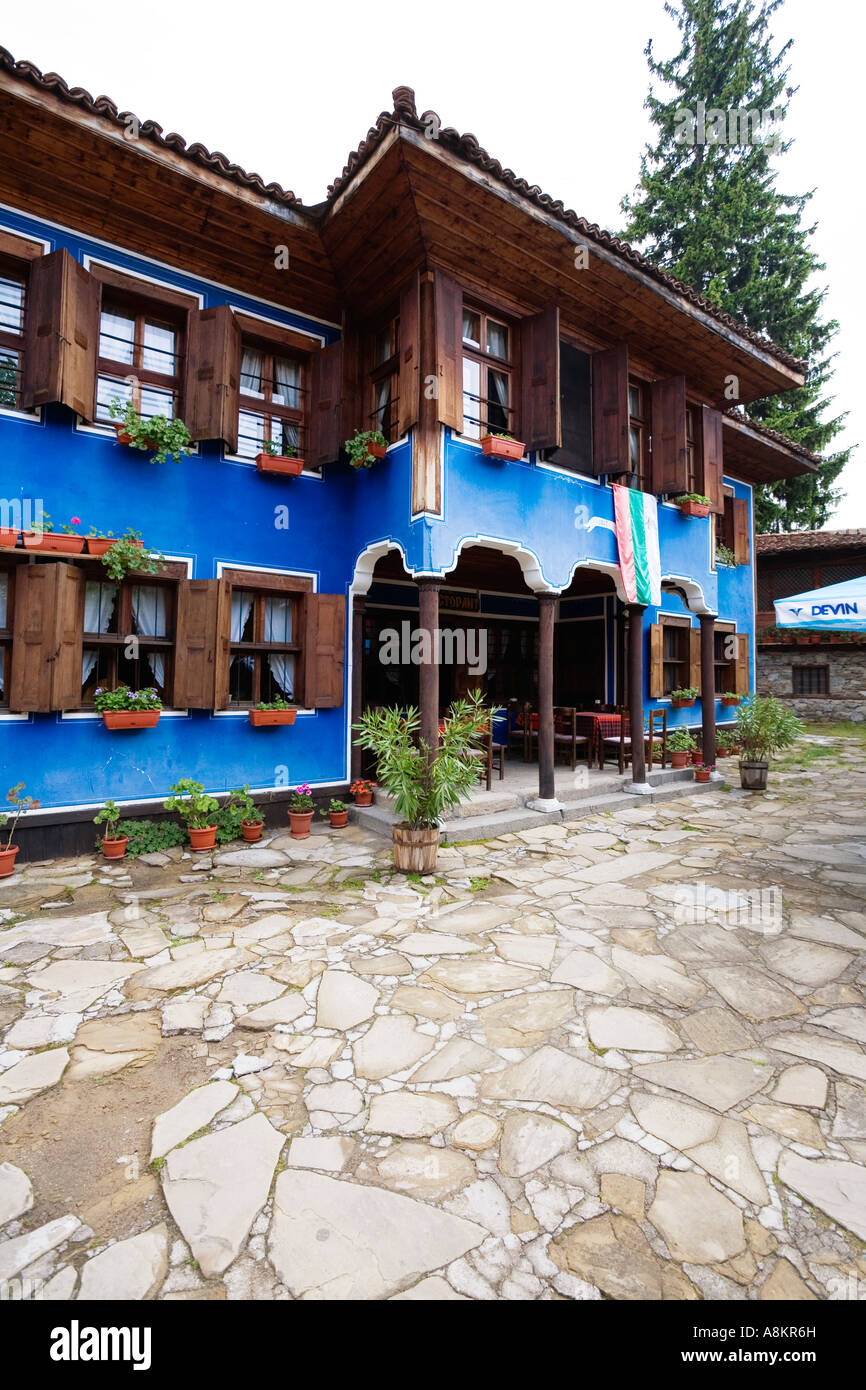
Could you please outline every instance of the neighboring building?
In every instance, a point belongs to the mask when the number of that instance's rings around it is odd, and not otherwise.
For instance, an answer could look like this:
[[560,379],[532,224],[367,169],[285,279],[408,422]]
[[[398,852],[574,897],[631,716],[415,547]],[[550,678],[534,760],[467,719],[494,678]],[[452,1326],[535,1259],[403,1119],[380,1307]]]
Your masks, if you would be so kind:
[[866,721],[866,633],[817,633],[791,628],[779,629],[775,624],[774,600],[866,575],[866,529],[759,535],[757,539],[757,612],[758,692],[788,700],[799,715],[806,720],[843,720]]
[[[430,738],[442,705],[477,681],[467,663],[382,665],[378,634],[405,621],[488,633],[488,669],[481,681],[492,700],[529,699],[539,711],[540,795],[553,797],[553,704],[630,703],[635,721],[682,684],[746,693],[754,677],[753,486],[815,470],[814,457],[746,418],[748,403],[803,384],[805,366],[495,161],[475,141],[416,113],[412,90],[401,87],[320,205],[306,209],[290,192],[81,90],[0,52],[0,273],[3,291],[0,324],[0,525],[25,526],[40,502],[57,526],[74,516],[106,533],[133,527],[167,559],[163,572],[112,585],[98,560],[0,548],[0,758],[6,777],[40,798],[58,850],[91,841],[93,808],[109,796],[144,814],[156,810],[175,779],[193,775],[215,793],[246,781],[264,801],[285,799],[286,784],[307,781],[323,792],[345,787],[357,762],[350,725],[366,703],[419,701]],[[614,536],[613,481],[657,496],[662,601],[627,604]],[[116,442],[107,405],[130,394],[142,414],[175,413],[197,442],[194,457],[157,466]],[[156,685],[167,709],[152,731],[109,734],[92,706],[96,687]],[[354,472],[340,446],[353,432],[377,424],[391,441],[386,458]],[[301,709],[292,729],[255,730],[246,716],[251,703],[280,695]],[[253,461],[266,440],[305,463],[299,478],[264,476]],[[506,431],[526,443],[522,461],[500,463],[481,452],[486,430]],[[711,517],[689,520],[669,499],[689,490],[710,496]],[[671,719],[702,718],[706,746],[713,747],[716,699]],[[735,552],[737,565],[716,565],[717,542]]]

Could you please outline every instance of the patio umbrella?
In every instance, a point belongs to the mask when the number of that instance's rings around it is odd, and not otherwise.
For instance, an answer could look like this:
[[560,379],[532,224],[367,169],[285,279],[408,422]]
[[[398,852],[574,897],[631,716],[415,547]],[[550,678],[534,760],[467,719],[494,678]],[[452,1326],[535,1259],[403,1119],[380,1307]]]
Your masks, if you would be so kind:
[[843,631],[866,632],[866,576],[774,601],[777,627],[794,627],[811,629],[817,631]]

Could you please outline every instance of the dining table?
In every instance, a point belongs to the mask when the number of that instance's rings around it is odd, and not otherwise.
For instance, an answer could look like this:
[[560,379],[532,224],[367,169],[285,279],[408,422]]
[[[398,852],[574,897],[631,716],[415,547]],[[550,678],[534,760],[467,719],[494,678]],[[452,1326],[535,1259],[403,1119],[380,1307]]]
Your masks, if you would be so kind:
[[605,739],[620,737],[621,714],[615,712],[592,710],[577,710],[576,715],[576,733],[590,739],[593,753],[597,760],[599,768],[603,768],[603,743]]

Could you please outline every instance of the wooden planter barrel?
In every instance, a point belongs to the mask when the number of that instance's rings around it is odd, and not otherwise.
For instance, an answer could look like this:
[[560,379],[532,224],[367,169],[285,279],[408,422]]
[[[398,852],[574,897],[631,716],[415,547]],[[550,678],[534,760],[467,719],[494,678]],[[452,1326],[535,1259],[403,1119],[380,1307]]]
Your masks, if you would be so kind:
[[767,790],[768,760],[751,760],[741,759],[739,765],[742,789],[758,791]]
[[440,842],[440,828],[430,828],[412,829],[406,822],[392,826],[393,855],[396,868],[404,872],[432,873],[435,869]]

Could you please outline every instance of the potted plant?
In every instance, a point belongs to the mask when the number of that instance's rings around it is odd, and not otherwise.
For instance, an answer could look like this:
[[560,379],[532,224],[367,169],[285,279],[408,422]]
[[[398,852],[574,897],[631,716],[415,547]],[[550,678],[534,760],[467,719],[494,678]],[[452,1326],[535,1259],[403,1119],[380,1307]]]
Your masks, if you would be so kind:
[[320,814],[329,816],[331,827],[336,829],[345,827],[347,823],[348,813],[348,804],[336,798],[332,798],[329,803],[328,811],[322,810]]
[[109,404],[109,414],[114,422],[118,443],[145,452],[152,452],[151,463],[164,464],[169,456],[178,458],[192,454],[190,434],[182,420],[159,415],[143,418],[129,401],[125,406],[116,396]]
[[129,572],[155,574],[164,566],[164,557],[161,552],[157,553],[145,548],[139,532],[129,529],[118,539],[102,538],[108,544],[101,544],[100,540],[95,541],[100,549],[94,550],[94,541],[88,537],[88,552],[101,555],[101,562],[112,580],[119,583]]
[[739,705],[742,696],[732,692],[725,692],[719,697],[723,706],[730,707],[735,707]]
[[405,872],[431,872],[435,866],[440,838],[441,819],[445,810],[458,804],[472,790],[478,778],[478,759],[492,712],[484,704],[481,692],[476,690],[466,698],[454,702],[440,727],[438,748],[433,749],[417,737],[420,726],[420,713],[415,707],[367,710],[355,728],[360,734],[357,743],[375,754],[382,787],[394,798],[396,815],[402,819],[391,828],[395,867]]
[[717,728],[716,735],[717,753],[727,757],[739,755],[739,746],[737,743],[735,734],[731,730],[724,728]]
[[736,736],[743,750],[740,761],[741,787],[748,790],[766,790],[769,758],[793,744],[803,731],[803,724],[790,709],[774,697],[753,695],[741,703],[737,712]]
[[19,782],[6,793],[6,801],[14,808],[12,812],[0,814],[0,829],[5,829],[8,825],[8,834],[0,838],[0,878],[10,876],[15,869],[15,859],[20,847],[11,843],[20,815],[39,808],[41,802],[31,797],[23,797],[21,794],[26,784]]
[[315,808],[309,784],[299,784],[296,788],[292,789],[289,807],[290,833],[293,838],[308,838],[310,834],[310,826]]
[[14,529],[5,527],[0,527],[0,547],[5,548],[16,548],[20,532]]
[[686,708],[694,705],[698,692],[698,687],[686,687],[672,690],[671,695],[672,704],[674,708]]
[[711,774],[715,769],[715,764],[707,764],[700,761],[695,764],[695,780],[699,783],[709,783]]
[[169,788],[173,795],[164,802],[165,810],[176,811],[186,825],[191,848],[195,850],[213,849],[215,843],[217,826],[214,817],[220,806],[216,798],[206,793],[203,784],[190,779],[181,779]]
[[125,856],[128,841],[128,837],[117,833],[121,812],[114,800],[109,799],[94,818],[94,824],[105,824],[105,831],[100,841],[104,857],[108,859],[117,859]]
[[366,806],[371,804],[372,800],[373,792],[377,785],[375,782],[367,779],[358,779],[350,786],[350,792],[354,795],[355,804],[359,806]]
[[703,494],[693,493],[687,493],[673,498],[674,503],[680,508],[682,515],[690,517],[705,518],[709,515],[710,499]]
[[687,766],[690,752],[697,746],[694,737],[686,727],[677,727],[669,736],[667,742],[668,749],[671,753],[671,766],[675,769],[682,769]]
[[271,702],[260,702],[251,708],[248,713],[250,724],[254,727],[281,725],[288,726],[294,724],[297,713],[297,709],[281,698]]
[[368,430],[366,431],[357,431],[351,439],[345,441],[344,447],[348,456],[350,465],[355,469],[369,468],[375,460],[384,458],[387,452],[388,440],[380,430]]
[[481,442],[482,451],[487,456],[510,461],[517,461],[523,458],[525,450],[525,444],[517,440],[511,435],[503,432],[491,431],[482,437]]
[[80,518],[72,517],[69,522],[62,525],[59,532],[52,531],[50,515],[42,511],[36,530],[23,532],[24,548],[70,554],[78,554],[83,553],[85,538],[73,529],[81,524]]
[[236,788],[231,791],[227,807],[228,812],[239,819],[243,839],[248,842],[257,842],[261,837],[264,821],[262,816],[249,794],[249,787],[247,783],[241,788]]
[[264,440],[262,446],[262,451],[256,455],[256,465],[259,472],[275,474],[285,476],[299,476],[303,469],[303,462],[302,458],[281,455],[275,444],[269,440]]
[[98,687],[94,693],[94,708],[102,714],[105,727],[109,730],[151,728],[158,724],[162,703],[156,689],[149,687],[135,692],[126,687],[121,687],[111,692]]
[[715,561],[717,566],[732,567],[737,567],[737,562],[736,557],[733,551],[722,543],[717,543],[715,549]]

